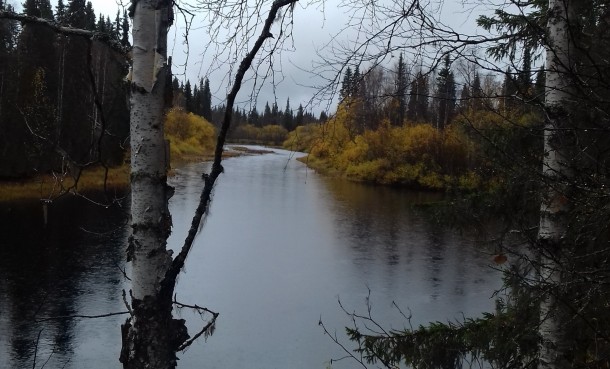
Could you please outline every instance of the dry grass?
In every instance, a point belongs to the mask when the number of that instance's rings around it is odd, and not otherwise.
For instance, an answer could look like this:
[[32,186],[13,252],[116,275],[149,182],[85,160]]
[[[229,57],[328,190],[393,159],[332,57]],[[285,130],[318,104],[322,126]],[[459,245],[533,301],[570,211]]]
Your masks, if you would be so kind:
[[103,167],[93,167],[83,170],[77,182],[74,177],[69,175],[53,174],[39,176],[25,180],[11,181],[0,181],[0,201],[14,200],[19,199],[54,199],[64,194],[71,192],[81,192],[107,190],[123,190],[129,187],[129,174],[130,170],[129,165],[125,164],[119,167],[109,168],[107,173]]
[[[128,163],[118,167],[109,168],[106,175],[104,167],[93,167],[83,170],[76,184],[75,178],[69,175],[61,175],[60,173],[43,175],[32,178],[20,180],[0,180],[0,202],[4,201],[26,199],[47,199],[51,200],[67,193],[74,192],[84,193],[94,191],[126,191],[130,185],[130,168]],[[172,168],[190,162],[213,161],[212,153],[197,155],[181,155],[172,157]],[[239,156],[247,154],[262,154],[264,151],[246,150],[245,152],[237,151],[226,151],[222,154],[224,158]],[[173,175],[173,171],[169,170],[168,176]]]

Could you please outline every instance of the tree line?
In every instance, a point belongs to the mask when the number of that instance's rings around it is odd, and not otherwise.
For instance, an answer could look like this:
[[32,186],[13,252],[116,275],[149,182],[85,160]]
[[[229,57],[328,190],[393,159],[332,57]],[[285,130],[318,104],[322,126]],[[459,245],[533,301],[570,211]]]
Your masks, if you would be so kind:
[[389,68],[378,65],[362,70],[360,65],[345,67],[339,92],[340,98],[336,113],[325,123],[315,127],[300,127],[288,137],[284,147],[309,152],[308,164],[322,171],[335,173],[354,180],[432,190],[482,190],[497,187],[497,183],[503,181],[494,165],[497,155],[489,145],[491,134],[496,148],[501,147],[528,159],[537,158],[529,154],[540,146],[541,141],[515,128],[510,122],[516,120],[529,129],[540,129],[543,116],[542,111],[534,106],[533,102],[540,104],[544,96],[544,70],[532,71],[531,50],[524,50],[522,60],[514,63],[515,70],[481,72],[481,68],[459,56],[448,53],[427,71],[416,60],[409,62],[400,54],[397,63]]
[[[229,135],[229,140],[266,144],[279,145],[283,143],[289,133],[298,127],[327,120],[326,112],[322,112],[318,118],[310,111],[306,111],[301,103],[295,111],[290,104],[290,98],[287,98],[285,108],[281,110],[275,100],[271,105],[267,101],[262,112],[258,111],[255,104],[250,109],[235,107],[232,116],[232,123]],[[173,99],[173,107],[198,115],[218,127],[222,121],[226,107],[224,104],[212,105],[212,96],[210,88],[210,82],[208,78],[200,78],[198,83],[193,84],[188,80],[184,83],[174,77],[172,81]]]

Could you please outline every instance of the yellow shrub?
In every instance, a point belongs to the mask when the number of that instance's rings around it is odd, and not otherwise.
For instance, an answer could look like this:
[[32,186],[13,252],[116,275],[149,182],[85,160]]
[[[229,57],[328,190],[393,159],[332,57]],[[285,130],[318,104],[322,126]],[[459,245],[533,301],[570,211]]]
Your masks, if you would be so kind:
[[179,159],[185,156],[198,156],[211,154],[215,146],[216,135],[214,126],[203,118],[194,114],[186,112],[180,109],[172,109],[167,113],[164,128],[166,137],[170,142],[170,154],[172,159]]
[[290,133],[284,144],[287,148],[296,148],[310,153],[308,164],[316,169],[335,172],[354,180],[388,184],[395,184],[439,190],[454,186],[471,190],[481,185],[481,178],[474,173],[473,169],[477,163],[473,160],[476,149],[472,140],[457,126],[449,126],[440,131],[429,124],[421,124],[398,127],[391,126],[388,120],[380,121],[377,130],[362,130],[356,135],[354,127],[358,126],[357,115],[353,110],[357,104],[342,103],[339,107],[336,115],[325,123],[320,125],[301,127]]

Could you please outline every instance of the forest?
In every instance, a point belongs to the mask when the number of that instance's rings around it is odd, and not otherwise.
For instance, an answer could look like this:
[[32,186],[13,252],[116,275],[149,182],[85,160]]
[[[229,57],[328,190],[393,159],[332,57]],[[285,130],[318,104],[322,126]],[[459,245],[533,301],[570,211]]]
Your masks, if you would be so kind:
[[[386,328],[371,315],[345,311],[353,325],[346,328],[347,345],[320,322],[325,333],[358,365],[444,369],[475,365],[503,368],[607,368],[610,364],[609,276],[609,122],[610,80],[609,47],[610,3],[606,0],[509,0],[493,6],[491,13],[477,16],[477,27],[485,34],[465,35],[436,22],[429,8],[418,1],[381,5],[369,1],[351,5],[379,29],[362,30],[367,36],[354,50],[332,53],[337,60],[329,88],[335,92],[324,110],[316,115],[307,101],[294,108],[288,95],[284,109],[279,108],[277,98],[258,112],[255,102],[246,108],[235,103],[238,92],[261,52],[269,58],[293,36],[290,30],[296,0],[263,1],[242,9],[239,2],[213,2],[198,9],[216,10],[222,25],[242,16],[248,37],[241,61],[232,73],[226,98],[212,95],[214,80],[181,81],[173,75],[166,38],[181,4],[170,1],[139,0],[115,17],[95,13],[91,2],[59,0],[54,10],[48,0],[26,0],[21,15],[7,2],[0,0],[0,179],[9,180],[33,178],[41,174],[76,177],[90,168],[130,166],[129,233],[124,250],[132,289],[122,295],[128,316],[121,325],[121,362],[124,368],[175,368],[178,364],[177,353],[185,351],[198,337],[213,335],[218,312],[176,301],[177,282],[210,209],[216,181],[224,175],[223,148],[226,142],[262,144],[308,154],[299,160],[324,175],[411,191],[427,191],[443,196],[434,209],[443,225],[476,227],[492,220],[497,229],[491,241],[494,267],[503,272],[503,289],[495,295],[495,309],[477,317],[413,326],[407,314],[402,329]],[[168,204],[176,189],[168,183],[170,160],[184,158],[196,161],[206,155],[214,158],[201,177],[200,196],[181,245],[170,251],[167,244],[174,226]],[[173,316],[177,308],[189,308],[208,319],[202,330],[191,338],[184,318]],[[398,56],[395,63],[383,59],[390,54]],[[48,201],[43,205],[46,221]]]

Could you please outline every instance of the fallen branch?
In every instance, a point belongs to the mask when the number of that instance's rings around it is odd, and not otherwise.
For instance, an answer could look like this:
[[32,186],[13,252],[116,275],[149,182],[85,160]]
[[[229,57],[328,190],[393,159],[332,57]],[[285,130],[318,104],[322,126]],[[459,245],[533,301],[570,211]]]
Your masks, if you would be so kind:
[[90,40],[97,40],[106,44],[115,51],[125,55],[129,50],[122,45],[119,42],[112,39],[111,35],[104,33],[75,28],[63,26],[58,24],[54,21],[45,19],[7,11],[0,11],[0,19],[6,19],[19,21],[23,24],[35,24],[42,25],[49,28],[55,32],[64,35],[81,37]]

